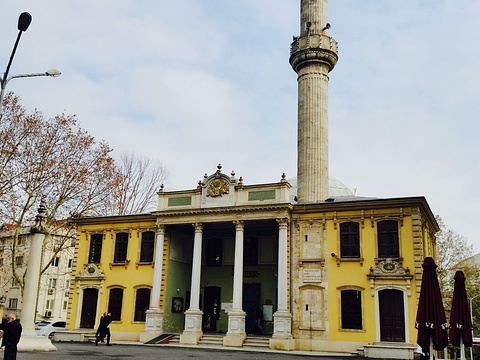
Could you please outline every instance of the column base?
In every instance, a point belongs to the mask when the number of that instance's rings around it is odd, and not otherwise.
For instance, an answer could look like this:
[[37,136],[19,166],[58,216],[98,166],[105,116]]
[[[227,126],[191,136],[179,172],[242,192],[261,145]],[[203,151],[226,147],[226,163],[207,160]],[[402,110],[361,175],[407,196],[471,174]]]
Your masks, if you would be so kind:
[[281,339],[287,339],[292,338],[291,330],[291,326],[292,316],[290,312],[286,310],[277,310],[274,314],[274,333],[272,338]]
[[16,349],[20,352],[32,351],[33,352],[42,352],[57,351],[57,349],[52,343],[46,336],[37,336],[34,329],[32,334],[32,331],[23,332],[19,342]]
[[202,326],[202,320],[203,312],[198,309],[190,309],[185,312],[185,329],[180,336],[180,344],[196,345],[202,336],[203,335]]
[[276,350],[291,351],[296,349],[295,344],[295,339],[291,338],[271,338],[269,341],[269,348],[273,350]]
[[163,316],[164,314],[162,309],[158,308],[151,308],[146,311],[146,316],[145,327],[144,331],[140,335],[140,342],[146,342],[162,334],[163,332]]
[[246,313],[242,310],[233,310],[228,313],[228,331],[226,335],[223,339],[223,345],[233,347],[242,347],[243,344],[246,338],[245,325],[245,319]]

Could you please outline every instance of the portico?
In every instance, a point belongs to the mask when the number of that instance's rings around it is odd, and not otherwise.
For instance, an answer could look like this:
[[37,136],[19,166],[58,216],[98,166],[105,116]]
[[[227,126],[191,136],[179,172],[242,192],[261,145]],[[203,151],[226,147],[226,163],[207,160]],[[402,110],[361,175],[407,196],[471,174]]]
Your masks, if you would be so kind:
[[[159,210],[153,213],[164,232],[164,237],[157,237],[157,248],[159,239],[168,242],[170,250],[169,261],[179,268],[178,275],[167,275],[166,288],[174,289],[180,296],[185,288],[184,328],[180,338],[182,344],[196,344],[205,331],[225,331],[224,346],[241,347],[249,331],[253,331],[255,321],[254,316],[255,309],[266,304],[272,305],[276,312],[271,326],[275,337],[291,338],[291,318],[288,295],[289,279],[288,271],[289,257],[288,228],[292,206],[289,200],[290,185],[283,176],[279,183],[249,186],[244,186],[242,180],[222,173],[220,164],[215,173],[204,179],[194,191],[159,192]],[[147,314],[156,312],[154,297],[162,283],[154,281],[152,292],[152,305]],[[161,261],[155,261],[155,274],[160,273]],[[169,295],[164,303],[169,306]],[[249,290],[244,295],[245,285]],[[165,311],[157,309],[156,313]],[[190,282],[184,280],[188,276]]]

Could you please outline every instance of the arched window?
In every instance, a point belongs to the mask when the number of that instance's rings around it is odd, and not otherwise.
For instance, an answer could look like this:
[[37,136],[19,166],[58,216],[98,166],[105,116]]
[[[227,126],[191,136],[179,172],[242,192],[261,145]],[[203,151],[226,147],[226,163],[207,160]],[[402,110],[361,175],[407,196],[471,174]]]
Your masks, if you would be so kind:
[[110,291],[109,295],[108,312],[111,313],[112,320],[116,321],[120,321],[121,320],[121,316],[124,290],[121,288],[111,288]]
[[142,232],[140,262],[153,262],[154,249],[155,237],[155,232],[151,231]]
[[378,258],[397,258],[400,256],[399,249],[398,222],[393,220],[386,220],[384,221],[380,221],[377,223],[378,239]]
[[136,292],[135,309],[134,317],[134,321],[145,321],[146,317],[146,311],[149,307],[150,297],[151,290],[148,288],[138,288]]
[[128,233],[117,233],[116,236],[115,251],[114,258],[114,262],[124,262],[127,260],[128,238]]
[[361,295],[361,291],[353,289],[347,289],[341,291],[341,329],[349,329],[360,330],[363,328],[362,323],[362,314]]
[[360,247],[359,228],[359,224],[355,222],[346,222],[340,224],[340,254],[341,258],[360,258]]
[[102,234],[92,234],[90,240],[90,246],[88,262],[91,263],[99,264],[101,259],[101,252],[102,248],[103,236]]

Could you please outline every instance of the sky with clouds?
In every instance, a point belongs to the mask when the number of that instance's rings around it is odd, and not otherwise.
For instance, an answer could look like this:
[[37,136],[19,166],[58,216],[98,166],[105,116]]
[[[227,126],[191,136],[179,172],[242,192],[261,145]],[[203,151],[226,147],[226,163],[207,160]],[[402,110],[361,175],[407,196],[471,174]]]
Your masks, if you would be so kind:
[[[33,21],[21,39],[9,74],[35,73],[57,67],[63,74],[57,78],[13,79],[6,88],[21,96],[27,109],[39,108],[47,117],[60,113],[77,114],[81,125],[98,139],[107,141],[114,149],[114,157],[130,152],[160,160],[170,173],[167,190],[193,189],[205,173],[212,174],[220,162],[225,173],[235,172],[247,184],[277,182],[284,172],[288,178],[296,176],[296,120],[297,94],[296,75],[288,63],[291,36],[299,35],[300,0],[187,0],[163,1],[129,0],[75,1],[53,0],[6,0],[1,3],[0,68],[6,67],[17,33],[17,17],[23,10],[31,13]],[[330,74],[329,95],[329,173],[362,196],[389,197],[425,196],[435,214],[440,215],[448,227],[463,235],[480,253],[480,236],[475,229],[480,216],[480,154],[478,140],[480,133],[478,117],[480,110],[480,2],[447,0],[405,1],[365,0],[334,0],[329,2],[330,35],[339,43],[339,62]]]

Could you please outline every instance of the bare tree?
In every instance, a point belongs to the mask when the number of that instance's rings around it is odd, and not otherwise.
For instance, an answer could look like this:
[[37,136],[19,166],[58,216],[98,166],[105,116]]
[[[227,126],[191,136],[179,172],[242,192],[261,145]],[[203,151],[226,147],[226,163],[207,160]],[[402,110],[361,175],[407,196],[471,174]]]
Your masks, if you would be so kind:
[[[49,223],[48,227],[52,233],[58,233],[57,229],[62,229],[65,244],[71,244],[68,224],[72,216],[103,215],[103,202],[107,200],[120,183],[121,178],[110,155],[112,150],[105,142],[98,142],[85,130],[80,127],[75,115],[62,114],[50,119],[45,118],[38,110],[29,115],[21,105],[18,97],[9,92],[4,99],[4,111],[0,124],[0,218],[2,223],[13,224],[17,229],[32,224],[40,199],[44,198],[47,206]],[[52,259],[64,246],[55,246]],[[21,275],[14,270],[15,276],[23,287]],[[15,249],[12,249],[12,256],[15,256]],[[14,237],[18,238],[18,231]]]
[[137,156],[132,153],[122,155],[116,165],[117,170],[120,175],[119,183],[114,192],[111,207],[108,212],[113,215],[123,215],[135,213],[140,213],[154,209],[157,203],[157,193],[160,188],[168,179],[168,173],[159,161],[156,162],[145,156]]

